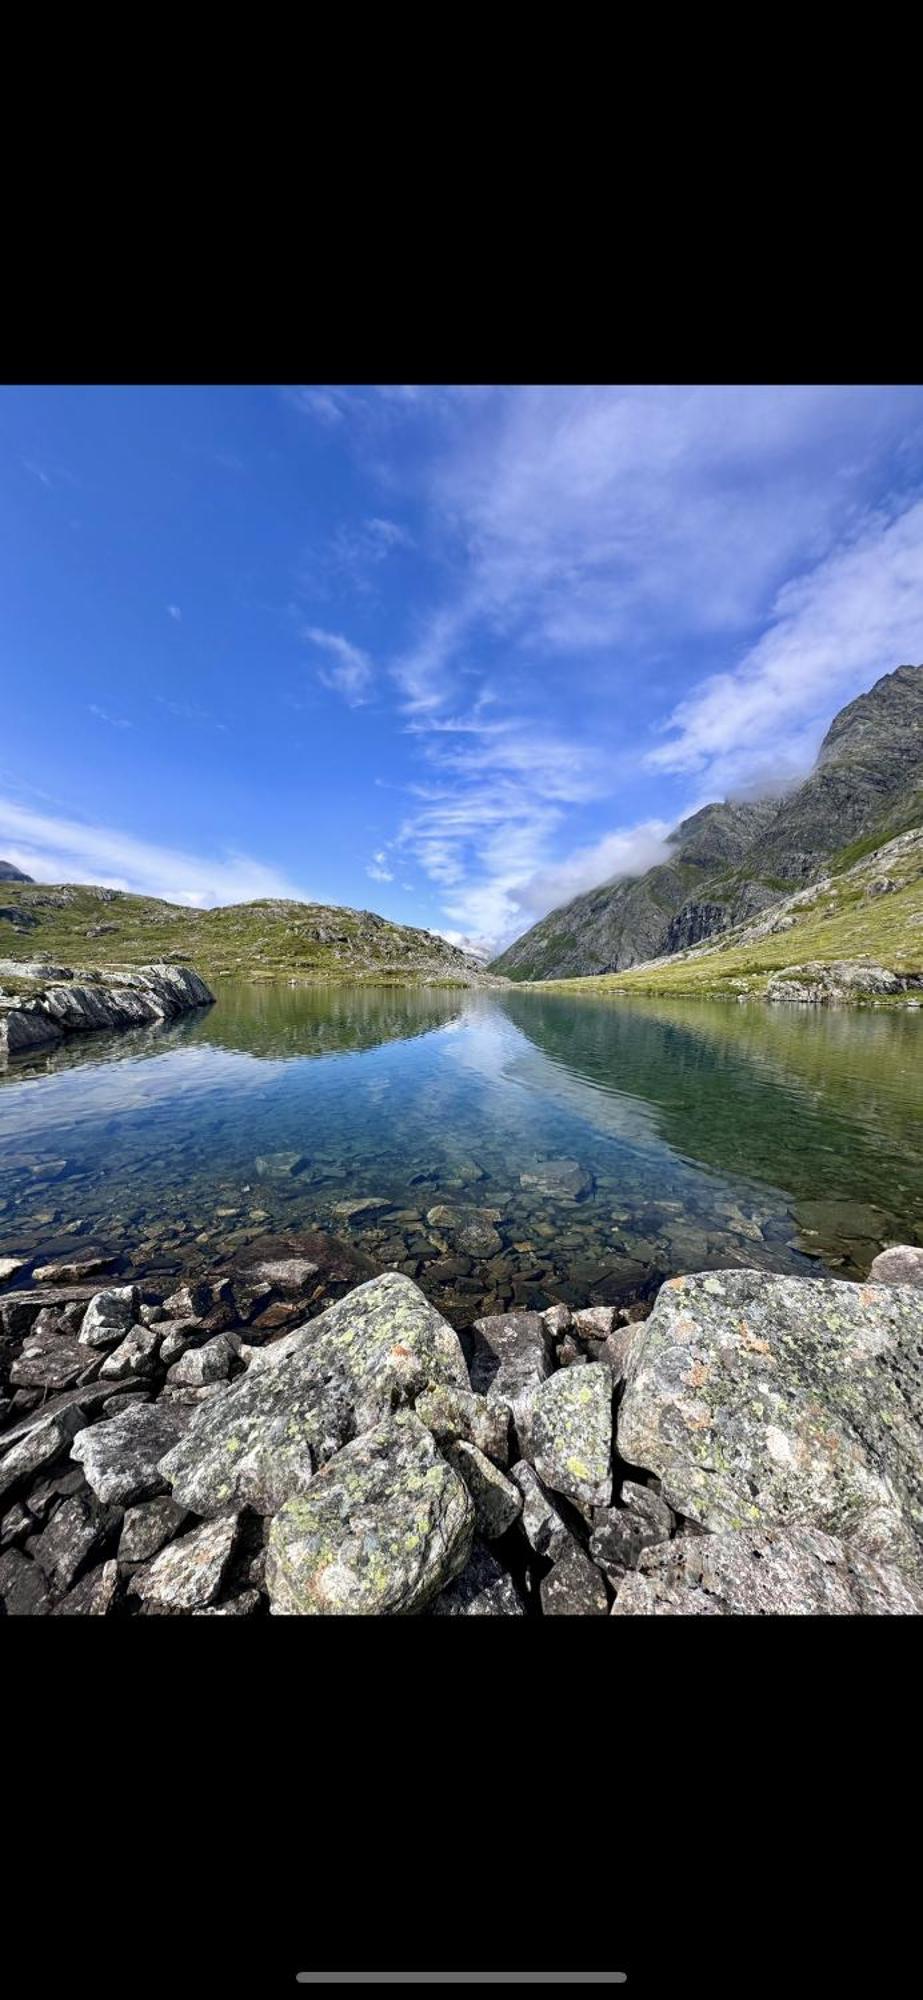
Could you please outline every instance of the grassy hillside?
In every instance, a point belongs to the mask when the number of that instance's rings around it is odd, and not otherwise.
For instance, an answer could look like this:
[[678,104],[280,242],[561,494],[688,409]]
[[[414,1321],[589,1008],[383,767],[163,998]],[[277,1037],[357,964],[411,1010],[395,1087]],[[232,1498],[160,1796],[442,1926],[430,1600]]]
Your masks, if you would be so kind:
[[917,828],[856,858],[854,847],[834,857],[828,874],[812,886],[777,903],[758,922],[742,926],[693,949],[606,976],[541,983],[558,990],[712,996],[764,995],[770,974],[812,962],[865,961],[902,976],[923,977],[923,828]]
[[481,979],[473,960],[430,932],[390,923],[372,913],[297,902],[267,900],[208,910],[193,909],[101,887],[73,885],[53,886],[4,882],[0,916],[0,958],[26,962],[41,953],[60,963],[85,968],[136,965],[174,956],[187,960],[208,980],[231,974],[268,978],[285,974],[314,979],[436,980],[464,984]]

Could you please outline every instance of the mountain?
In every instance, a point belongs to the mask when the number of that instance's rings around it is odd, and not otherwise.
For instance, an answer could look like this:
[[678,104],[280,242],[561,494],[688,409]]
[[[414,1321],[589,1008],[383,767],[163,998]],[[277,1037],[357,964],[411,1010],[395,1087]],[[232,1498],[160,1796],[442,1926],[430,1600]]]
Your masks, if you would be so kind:
[[492,963],[490,970],[518,981],[606,974],[684,950],[750,921],[792,891],[817,878],[836,854],[880,842],[923,820],[923,666],[902,665],[838,713],[823,740],[815,768],[802,785],[779,800],[709,805],[680,825],[670,837],[671,858],[641,876],[603,884],[543,918]]
[[0,859],[0,882],[10,882],[31,883],[33,879],[8,862]]
[[460,984],[491,983],[474,958],[427,931],[391,923],[370,912],[274,899],[202,910],[92,885],[9,885],[0,914],[0,961],[24,963],[42,957],[83,968],[148,964],[161,959],[188,960],[207,978],[236,973],[247,976],[302,975],[308,978],[391,979]]

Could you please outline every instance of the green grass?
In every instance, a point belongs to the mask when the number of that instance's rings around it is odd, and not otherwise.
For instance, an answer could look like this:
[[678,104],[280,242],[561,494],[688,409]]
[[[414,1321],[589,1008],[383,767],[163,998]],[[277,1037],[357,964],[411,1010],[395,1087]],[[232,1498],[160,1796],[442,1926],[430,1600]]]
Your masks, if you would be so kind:
[[[833,876],[810,905],[799,907],[792,896],[771,907],[760,922],[790,915],[792,927],[754,939],[753,922],[689,951],[613,974],[588,978],[538,982],[555,990],[727,997],[764,994],[769,974],[811,961],[866,960],[901,975],[923,976],[923,833],[921,829],[901,852],[879,844]],[[869,883],[887,874],[905,885],[884,895],[869,895]]]
[[[84,970],[143,965],[178,954],[209,980],[233,975],[269,979],[292,975],[312,981],[371,980],[380,984],[424,980],[455,985],[468,984],[469,968],[462,954],[429,932],[390,923],[368,912],[294,902],[262,901],[210,910],[191,909],[150,898],[94,887],[3,884],[0,902],[35,920],[28,930],[0,918],[0,958],[28,961],[41,952],[56,962]],[[9,992],[11,976],[0,974],[0,983]]]

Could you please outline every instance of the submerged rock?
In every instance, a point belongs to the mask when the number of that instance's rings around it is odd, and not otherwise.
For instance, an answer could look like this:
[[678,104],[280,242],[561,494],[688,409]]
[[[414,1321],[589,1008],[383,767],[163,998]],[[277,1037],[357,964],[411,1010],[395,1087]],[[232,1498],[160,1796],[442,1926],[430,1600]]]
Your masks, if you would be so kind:
[[420,1611],[464,1566],[471,1550],[475,1510],[463,1482],[440,1455],[428,1430],[411,1410],[403,1410],[389,1416],[347,1445],[318,1473],[307,1493],[286,1501],[272,1521],[267,1549],[266,1582],[274,1614],[381,1614],[404,1615]]
[[918,1289],[777,1276],[742,1270],[677,1278],[664,1285],[632,1351],[618,1422],[618,1448],[622,1458],[659,1475],[666,1503],[712,1531],[798,1524],[820,1528],[923,1575],[923,1351],[923,1307]]
[[495,1615],[506,1616],[525,1616],[525,1609],[512,1579],[483,1544],[475,1541],[468,1563],[456,1579],[443,1590],[432,1607],[432,1615],[447,1616]]
[[923,1614],[923,1590],[894,1567],[878,1563],[851,1545],[810,1527],[746,1530],[689,1537],[685,1535],[643,1553],[637,1569],[625,1578],[618,1590],[612,1615],[918,1615]]
[[533,1190],[549,1198],[578,1200],[591,1191],[593,1185],[592,1176],[577,1160],[569,1158],[548,1160],[520,1173],[519,1179],[521,1187],[526,1190]]
[[409,1278],[389,1272],[358,1287],[311,1322],[282,1337],[235,1382],[196,1412],[182,1440],[162,1467],[179,1503],[206,1517],[233,1502],[247,1501],[262,1513],[272,1513],[290,1496],[306,1489],[315,1471],[350,1439],[402,1404],[412,1404],[422,1392],[440,1385],[468,1389],[468,1375],[458,1337]]
[[569,1498],[588,1521],[595,1508],[608,1506],[612,1489],[611,1466],[613,1431],[611,1374],[601,1363],[589,1363],[579,1369],[565,1369],[548,1378],[535,1394],[532,1417],[533,1457],[536,1472],[544,1483]]

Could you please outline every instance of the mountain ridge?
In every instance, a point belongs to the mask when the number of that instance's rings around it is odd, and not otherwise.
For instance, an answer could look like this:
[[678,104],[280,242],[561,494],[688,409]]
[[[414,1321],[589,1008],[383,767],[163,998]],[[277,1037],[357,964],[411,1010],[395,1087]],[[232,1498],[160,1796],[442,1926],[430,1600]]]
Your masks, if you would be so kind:
[[841,851],[880,832],[882,841],[923,819],[923,665],[901,665],[836,713],[823,739],[814,768],[799,786],[780,797],[749,803],[727,801],[710,803],[679,825],[669,837],[672,856],[640,876],[607,882],[549,913],[489,964],[489,970],[517,981],[607,975],[684,950],[748,922],[818,876]]

